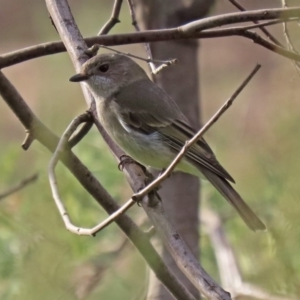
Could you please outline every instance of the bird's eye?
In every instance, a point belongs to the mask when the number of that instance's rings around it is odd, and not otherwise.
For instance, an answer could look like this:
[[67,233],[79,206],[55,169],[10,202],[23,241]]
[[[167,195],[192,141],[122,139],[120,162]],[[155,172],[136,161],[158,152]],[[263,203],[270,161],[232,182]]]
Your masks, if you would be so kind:
[[104,64],[100,65],[98,69],[99,71],[104,73],[108,71],[109,67],[109,64]]

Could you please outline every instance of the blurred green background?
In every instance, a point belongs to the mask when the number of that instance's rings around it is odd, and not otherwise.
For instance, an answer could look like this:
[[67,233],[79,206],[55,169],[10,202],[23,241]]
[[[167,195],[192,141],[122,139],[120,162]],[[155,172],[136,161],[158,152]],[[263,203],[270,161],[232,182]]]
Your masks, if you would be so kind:
[[[228,218],[225,227],[239,261],[244,278],[273,293],[300,295],[300,210],[299,201],[300,147],[299,130],[300,120],[299,77],[291,62],[242,38],[224,38],[218,39],[202,40],[200,48],[201,102],[203,121],[207,120],[233,92],[257,62],[263,67],[243,92],[234,105],[213,127],[206,136],[221,162],[237,181],[237,188],[267,225],[268,233],[251,233],[229,206],[208,184],[204,183],[204,202],[219,212]],[[37,142],[33,143],[29,151],[23,151],[20,146],[24,138],[24,129],[4,102],[0,100],[0,193],[37,171],[39,180],[22,190],[0,201],[0,299],[140,299],[147,280],[146,266],[136,250],[129,243],[118,254],[114,253],[124,241],[124,235],[114,224],[100,233],[96,238],[76,236],[66,231],[53,202],[46,173],[50,155],[48,151]],[[3,70],[39,118],[59,136],[71,120],[86,109],[79,85],[71,83],[67,80],[75,71],[67,54],[58,54],[32,60]],[[0,54],[40,43],[60,39],[51,23],[43,1],[29,0],[1,0],[0,19]],[[95,129],[74,150],[119,203],[126,201],[130,195],[130,190],[109,151]],[[106,217],[105,213],[61,165],[58,169],[60,191],[75,224],[89,228]],[[95,35],[111,14],[112,1],[83,1],[71,0],[70,5],[83,36]],[[218,280],[218,273],[213,253],[207,235],[202,233],[202,264]],[[120,17],[122,23],[115,26],[112,33],[133,31],[125,2]],[[247,8],[280,7],[280,1],[247,1],[242,2]],[[211,14],[236,11],[226,0],[218,0]],[[145,56],[142,45],[131,45],[117,49]],[[139,223],[143,216],[142,208],[134,207],[129,214]],[[276,26],[269,29],[283,41],[281,26]]]

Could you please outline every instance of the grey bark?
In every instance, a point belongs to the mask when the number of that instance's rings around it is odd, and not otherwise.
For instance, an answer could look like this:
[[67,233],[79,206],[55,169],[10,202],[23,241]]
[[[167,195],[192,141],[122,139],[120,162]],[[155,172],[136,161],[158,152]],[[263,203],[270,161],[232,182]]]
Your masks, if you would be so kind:
[[[159,59],[178,58],[180,64],[165,69],[154,78],[155,82],[163,88],[176,102],[195,128],[199,128],[200,121],[199,100],[198,46],[200,44],[196,41],[175,41],[171,42],[165,42],[153,43],[151,46],[152,53],[154,58]],[[177,172],[173,174],[171,178],[166,181],[160,191],[165,209],[179,233],[184,239],[194,254],[199,258],[199,198],[200,186],[199,179],[193,176]],[[160,29],[178,26],[202,17],[207,13],[213,1],[205,0],[166,0],[162,1],[156,0],[149,1],[143,0],[136,0],[137,16],[138,23],[142,29]],[[173,298],[158,280],[151,273],[148,295],[148,300],[171,300]],[[161,252],[164,260],[175,273],[177,277],[193,294],[197,296],[197,292],[193,286],[186,278],[177,267],[165,248],[161,248]]]

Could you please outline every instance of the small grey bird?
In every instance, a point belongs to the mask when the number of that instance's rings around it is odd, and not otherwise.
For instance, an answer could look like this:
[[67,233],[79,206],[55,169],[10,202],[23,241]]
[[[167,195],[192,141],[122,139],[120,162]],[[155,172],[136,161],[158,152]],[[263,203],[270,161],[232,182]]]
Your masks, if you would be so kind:
[[[89,87],[95,99],[99,119],[105,129],[118,145],[129,155],[134,159],[144,165],[160,169],[166,168],[184,145],[185,141],[191,138],[196,132],[191,126],[174,101],[163,90],[150,80],[145,72],[139,65],[126,55],[108,53],[95,56],[82,65],[80,73],[71,77],[69,81],[76,82],[84,81]],[[251,230],[264,230],[265,226],[262,222],[234,189],[229,182],[235,182],[229,174],[218,162],[213,152],[202,137],[188,152],[175,169],[198,176],[203,175],[234,207]]]

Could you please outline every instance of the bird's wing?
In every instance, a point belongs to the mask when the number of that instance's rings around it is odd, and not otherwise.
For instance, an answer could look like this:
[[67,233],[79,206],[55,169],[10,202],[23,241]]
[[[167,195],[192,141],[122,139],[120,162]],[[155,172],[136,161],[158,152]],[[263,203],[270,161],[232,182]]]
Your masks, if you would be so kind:
[[[201,138],[193,145],[186,155],[187,159],[196,166],[198,165],[204,167],[223,178],[228,180],[234,183],[234,180],[231,176],[220,164],[217,160],[213,152],[209,146],[203,138]],[[190,126],[181,120],[175,120],[171,125],[164,128],[160,130],[161,135],[175,152],[179,152],[184,145],[185,141],[190,139],[197,133]]]
[[[178,153],[184,145],[185,141],[193,137],[196,132],[189,126],[187,121],[173,100],[159,87],[149,80],[144,80],[133,83],[129,86],[123,88],[121,92],[116,93],[114,96],[116,104],[120,107],[118,114],[121,118],[120,122],[126,130],[131,130],[146,134],[150,134],[156,132],[160,134],[161,138],[170,148],[174,153]],[[210,147],[202,137],[192,147],[185,156],[192,164],[204,167],[225,179],[234,182],[233,178],[229,174],[219,163]],[[130,100],[134,97],[135,99],[134,103]]]

